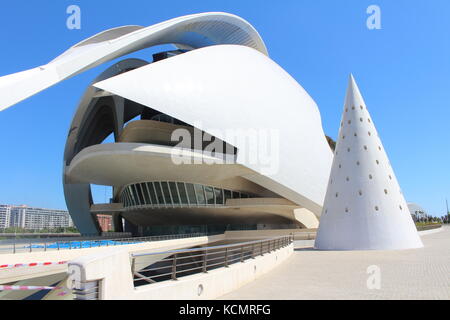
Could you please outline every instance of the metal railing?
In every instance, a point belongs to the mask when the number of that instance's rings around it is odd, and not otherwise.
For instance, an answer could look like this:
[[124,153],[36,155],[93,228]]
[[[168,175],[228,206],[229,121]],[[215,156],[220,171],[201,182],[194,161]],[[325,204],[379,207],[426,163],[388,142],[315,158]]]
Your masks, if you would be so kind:
[[191,234],[181,234],[143,237],[127,238],[103,238],[89,239],[69,240],[71,241],[63,240],[59,240],[57,241],[50,239],[42,241],[42,240],[37,241],[32,239],[24,240],[18,240],[8,244],[0,244],[0,254],[14,253],[41,252],[52,251],[69,250],[102,247],[106,247],[124,245],[135,244],[145,242],[162,241],[166,240],[190,238],[214,235],[206,233],[193,233]]
[[92,281],[88,282],[84,282],[80,284],[80,288],[76,289],[73,289],[72,292],[74,296],[74,300],[99,300],[100,282],[98,281]]
[[[199,273],[206,273],[211,270],[223,267],[228,267],[233,264],[245,262],[247,260],[252,259],[288,246],[294,242],[293,235],[290,235],[262,240],[253,241],[235,244],[177,250],[162,252],[135,254],[131,254],[132,270],[132,274],[134,278],[134,285],[137,286],[171,280],[176,280],[181,277]],[[157,259],[160,256],[165,256],[164,258],[147,266],[145,260],[150,261],[152,256]],[[137,267],[144,264],[143,268]]]
[[315,240],[317,233],[318,232],[296,232],[298,233],[294,233],[294,240]]
[[0,230],[0,239],[7,239],[11,238],[20,239],[43,239],[45,238],[50,239],[50,238],[54,239],[79,238],[97,238],[101,237],[116,238],[131,237],[133,233],[127,232],[102,232],[100,237],[98,233],[92,234],[85,234],[84,232],[82,236],[80,233],[56,233],[58,232],[53,233],[49,232],[50,233],[40,233],[39,230],[34,231],[30,230],[30,232],[22,233],[5,233],[4,230]]

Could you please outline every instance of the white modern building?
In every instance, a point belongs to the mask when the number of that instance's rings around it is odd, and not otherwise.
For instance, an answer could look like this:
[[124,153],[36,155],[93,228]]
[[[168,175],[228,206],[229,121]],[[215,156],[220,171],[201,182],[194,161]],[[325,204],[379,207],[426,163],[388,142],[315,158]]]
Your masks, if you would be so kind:
[[[272,229],[317,228],[321,219],[316,247],[324,249],[364,249],[417,247],[421,245],[407,206],[358,88],[351,77],[335,156],[322,128],[320,112],[315,102],[296,80],[272,60],[260,35],[248,22],[234,15],[223,13],[205,13],[181,17],[148,27],[126,26],[107,30],[75,45],[46,65],[0,78],[0,110],[7,108],[55,84],[101,64],[156,45],[173,44],[173,50],[157,53],[147,59],[128,58],[119,60],[94,79],[81,99],[70,126],[64,154],[63,183],[67,207],[78,229],[84,234],[100,233],[97,215],[107,214],[113,217],[115,231],[127,231],[137,235],[151,235],[160,233],[219,232],[232,229]],[[91,185],[109,186],[112,190],[111,203],[93,203]]]
[[[46,65],[0,78],[0,111],[51,86],[96,66],[143,49],[163,44],[174,44],[174,50],[157,54],[144,60],[130,58],[119,61],[99,75],[87,89],[77,109],[70,128],[64,155],[63,178],[67,206],[78,229],[85,234],[99,233],[96,214],[110,214],[114,217],[116,231],[121,231],[123,219],[127,230],[140,235],[171,232],[218,231],[235,228],[266,229],[318,227],[333,155],[322,128],[321,117],[317,105],[301,85],[271,59],[260,35],[248,22],[234,15],[223,13],[203,13],[173,19],[150,27],[126,26],[107,30],[77,44]],[[111,186],[113,197],[111,203],[92,203],[91,184]],[[111,134],[115,143],[103,143]],[[179,163],[179,157],[193,161]]]
[[0,205],[0,229],[4,229],[9,227],[10,225],[11,210],[11,206],[5,205]]
[[52,229],[73,227],[74,225],[68,211],[31,207],[24,205],[17,206],[11,205],[0,205],[0,229],[11,228],[15,227],[30,230]]

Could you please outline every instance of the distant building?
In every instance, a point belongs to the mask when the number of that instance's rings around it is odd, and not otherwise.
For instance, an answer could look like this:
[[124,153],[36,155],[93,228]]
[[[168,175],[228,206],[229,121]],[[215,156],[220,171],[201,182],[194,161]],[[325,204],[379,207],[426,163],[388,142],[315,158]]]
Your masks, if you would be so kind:
[[0,229],[4,229],[9,227],[10,223],[11,210],[11,206],[5,205],[0,205]]
[[417,204],[413,203],[408,203],[408,208],[412,216],[414,221],[419,221],[423,219],[427,218],[428,214],[425,210]]
[[18,206],[8,205],[0,205],[0,228],[6,229],[4,228],[14,227],[32,230],[52,229],[73,227],[74,225],[68,212],[69,211],[29,207],[25,205]]
[[97,215],[98,222],[100,227],[103,233],[104,232],[113,231],[112,218],[110,215]]

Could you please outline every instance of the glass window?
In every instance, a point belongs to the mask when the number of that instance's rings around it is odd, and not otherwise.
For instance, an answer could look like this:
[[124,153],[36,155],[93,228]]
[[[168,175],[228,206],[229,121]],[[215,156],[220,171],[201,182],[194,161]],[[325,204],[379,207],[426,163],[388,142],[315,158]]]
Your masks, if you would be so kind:
[[147,187],[148,186],[144,183],[142,183],[141,186],[142,191],[144,196],[145,204],[150,205],[152,204],[150,199],[149,194]]
[[132,185],[130,186],[131,194],[133,197],[133,201],[135,206],[138,206],[140,202],[139,198],[137,194],[136,187],[135,185]]
[[170,190],[172,196],[173,204],[180,204],[180,202],[177,189],[176,184],[175,182],[169,182],[169,186]]
[[139,202],[138,201],[136,193],[134,188],[132,187],[134,186],[130,186],[129,189],[129,193],[132,201],[132,205],[135,206],[137,206]]
[[140,183],[128,186],[123,191],[120,197],[121,201],[125,207],[148,205],[188,205],[192,206],[207,205],[226,205],[227,199],[240,199],[255,197],[253,195],[236,191],[226,190],[198,184],[194,184],[179,182],[149,182],[147,183]]
[[156,197],[156,196],[154,188],[153,183],[147,183],[147,189],[148,189],[151,201],[152,204],[154,205],[158,204]]
[[137,194],[137,192],[134,185],[131,185],[130,188],[130,193],[132,197],[133,203],[134,206],[138,206],[139,204],[139,200]]
[[163,193],[166,203],[167,204],[171,205],[172,203],[171,195],[170,194],[169,187],[167,182],[161,182],[161,186],[163,191]]
[[136,185],[132,185],[132,190],[134,194],[134,196],[136,203],[137,206],[141,205],[141,199]]
[[192,205],[197,205],[197,200],[194,185],[192,184],[186,184],[186,187],[189,200],[191,206]]
[[197,201],[198,205],[205,205],[206,203],[205,197],[202,185],[194,184],[196,185],[194,185],[197,198]]
[[128,207],[129,205],[128,206],[128,201],[126,191],[127,189],[125,188],[122,192],[122,202],[124,207]]
[[134,206],[134,201],[133,194],[131,192],[131,187],[129,186],[125,188],[128,200],[128,205],[129,203],[130,207]]
[[139,201],[139,205],[145,205],[145,202],[143,194],[141,187],[141,185],[140,184],[136,184],[135,187],[137,191]]
[[216,200],[216,204],[219,205],[223,205],[224,203],[223,189],[214,188],[215,196]]
[[212,205],[216,204],[215,203],[214,196],[214,189],[212,187],[204,186],[205,190],[206,200],[207,204]]
[[133,206],[133,199],[130,192],[130,188],[128,186],[126,189],[126,193],[128,201],[129,206]]
[[130,186],[126,187],[128,198],[129,196],[130,206],[132,206],[134,205],[133,200],[133,198],[130,191]]
[[124,207],[128,207],[129,206],[128,201],[127,194],[127,190],[126,187],[122,193],[122,202]]
[[226,205],[226,200],[228,199],[232,199],[232,192],[229,190],[224,190],[225,203]]
[[154,185],[157,197],[158,202],[160,205],[164,205],[165,203],[163,195],[161,188],[161,186],[159,182],[155,182]]
[[185,204],[187,205],[189,204],[188,197],[185,187],[185,185],[186,184],[178,182],[180,183],[177,183],[179,194],[180,196],[180,200],[181,204]]

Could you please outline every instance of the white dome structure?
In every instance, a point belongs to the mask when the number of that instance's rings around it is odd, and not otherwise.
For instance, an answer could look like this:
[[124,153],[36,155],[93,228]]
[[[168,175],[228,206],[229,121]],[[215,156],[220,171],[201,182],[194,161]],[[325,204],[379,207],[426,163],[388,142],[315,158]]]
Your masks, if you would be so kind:
[[[112,215],[115,232],[123,231],[142,236],[158,234],[188,233],[201,231],[216,232],[233,229],[282,229],[317,228],[334,154],[326,139],[318,106],[298,82],[270,58],[263,40],[253,26],[238,16],[226,13],[209,12],[180,17],[148,27],[125,26],[104,31],[75,45],[45,65],[25,71],[0,77],[0,112],[56,84],[110,61],[141,50],[165,44],[173,45],[175,50],[157,52],[147,59],[124,58],[103,71],[88,87],[79,104],[68,131],[63,164],[63,184],[67,207],[79,231],[84,235],[97,235],[100,231],[97,218],[99,214]],[[108,203],[95,203],[90,185],[101,185],[110,188],[112,197]],[[176,133],[180,131],[189,134],[187,146],[180,146]],[[178,163],[171,156],[181,152],[194,162]]]
[[409,210],[380,139],[354,78],[350,77],[340,130],[327,191],[315,245],[315,249],[328,250],[389,250],[406,249],[423,247],[412,219]]

